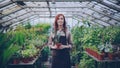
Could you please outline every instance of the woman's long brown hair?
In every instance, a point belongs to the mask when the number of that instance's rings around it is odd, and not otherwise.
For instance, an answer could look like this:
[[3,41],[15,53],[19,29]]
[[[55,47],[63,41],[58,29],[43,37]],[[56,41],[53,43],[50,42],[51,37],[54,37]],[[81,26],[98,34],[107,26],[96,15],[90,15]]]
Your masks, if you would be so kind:
[[66,26],[66,22],[65,17],[63,14],[58,14],[55,18],[54,24],[54,28],[55,32],[56,33],[58,29],[58,25],[57,21],[61,15],[62,17],[63,15],[64,21],[63,26],[63,30],[66,34],[66,28],[67,30]]

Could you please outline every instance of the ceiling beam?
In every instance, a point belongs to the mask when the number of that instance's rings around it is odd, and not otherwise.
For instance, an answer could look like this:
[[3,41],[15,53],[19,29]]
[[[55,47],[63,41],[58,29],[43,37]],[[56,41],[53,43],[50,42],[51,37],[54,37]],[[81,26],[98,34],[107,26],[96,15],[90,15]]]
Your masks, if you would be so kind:
[[[64,9],[69,8],[74,8],[72,9],[77,8],[87,8],[91,10],[101,14],[108,17],[117,21],[120,22],[120,19],[117,19],[112,16],[109,15],[102,12],[95,10],[92,6],[91,8],[88,4],[86,7],[55,7],[58,8],[66,8]],[[32,8],[34,7],[30,7],[28,8]],[[35,7],[33,8],[37,8],[39,7]],[[43,8],[42,6],[41,8]],[[52,8],[52,7],[51,6],[51,8]]]
[[2,18],[11,14],[13,14],[23,9],[24,9],[26,8],[21,8],[19,9],[14,11],[8,14],[7,14],[0,16],[0,19],[2,19]]
[[[94,18],[102,21],[108,24],[113,25],[113,24],[107,22],[109,21],[105,21],[101,19],[89,14],[85,12],[80,11],[76,12],[75,10],[76,13],[71,13],[73,12],[67,14],[72,14],[70,15],[78,13],[77,14],[79,15],[79,13],[82,13],[86,15],[90,16]],[[2,23],[7,22],[11,20],[25,15],[26,14],[30,13],[31,12],[46,12],[44,11],[29,11],[25,13],[21,15],[20,15],[8,20],[2,22]],[[50,11],[45,11],[48,12]],[[64,12],[66,11],[61,11]],[[55,11],[54,10],[54,12],[55,12]],[[40,14],[39,13],[39,15],[40,15]],[[43,14],[42,13],[42,15],[43,15]]]
[[[15,23],[10,26],[11,27],[12,27],[19,24],[20,23],[22,23],[30,19],[35,19],[33,18],[37,17],[32,15],[32,18],[28,18],[30,17],[26,18],[26,20],[22,20]],[[18,24],[18,22],[19,22],[19,23]]]
[[[94,18],[89,21],[92,21],[100,25],[105,26],[107,26],[103,24],[99,22],[99,23],[95,21],[95,18]],[[85,19],[87,18],[82,15],[78,15],[76,16],[81,16]]]
[[82,12],[82,13],[92,17],[93,18],[101,21],[112,26],[114,25],[110,23],[109,23],[106,21],[104,21],[100,18],[98,18],[94,16],[84,12]]
[[[102,26],[106,26],[104,25],[99,23],[94,21],[95,20],[89,20],[92,21],[89,23],[93,24],[91,22],[95,22],[94,23]],[[84,19],[87,18],[81,15],[74,15],[77,16],[77,18],[80,18],[82,21],[83,17]],[[79,19],[75,19],[78,20],[79,20]],[[78,17],[78,16],[79,16],[79,17]]]
[[51,16],[51,10],[49,2],[49,0],[46,0],[48,9],[50,14],[50,18]]
[[[90,1],[94,1],[92,0],[73,0],[75,1],[71,0],[55,0],[55,2],[81,2]],[[12,0],[14,1],[18,1],[31,2],[46,2],[46,0]],[[52,2],[54,0],[49,0],[49,2]]]
[[[29,12],[25,12],[25,13],[18,16],[16,16],[10,19],[3,21],[0,22],[0,23],[4,23],[14,19],[25,15],[26,14],[27,14],[31,12],[50,12],[48,11],[27,11]],[[78,12],[79,13],[81,11],[67,11],[68,12],[72,12],[70,13],[74,12]],[[65,11],[57,11],[58,12],[67,12]],[[52,12],[56,12],[56,11],[52,11]],[[42,15],[43,15],[43,14],[42,13]],[[52,15],[51,14],[51,16],[52,16]]]
[[[27,17],[31,17],[32,15],[35,15],[31,13],[30,15],[28,15],[22,18],[23,19],[27,18]],[[19,20],[16,21],[8,21],[7,23],[10,23],[10,24],[12,23],[13,24],[14,22],[16,23],[16,22],[18,22]],[[6,24],[5,22],[4,24]],[[21,20],[21,19],[20,19]]]
[[117,11],[120,12],[120,5],[119,7],[116,5],[107,3],[102,0],[94,0],[97,2],[108,7]]
[[0,4],[0,8],[3,8],[9,5],[14,3],[14,1],[10,0],[10,1],[6,3]]
[[[105,15],[106,16],[118,21],[120,22],[120,20],[116,19],[113,17],[106,14],[102,13],[92,8],[89,9],[93,9],[93,12],[95,10],[95,12]],[[66,7],[66,8],[78,8],[78,7]],[[64,7],[59,7],[59,8],[64,8]],[[43,8],[42,6],[41,8]],[[80,8],[80,7],[79,8]]]
[[25,15],[31,12],[30,10],[29,12],[27,12],[18,16],[15,17],[7,20],[1,22],[0,24],[10,21],[14,19]]
[[[32,14],[32,12],[28,13],[31,14],[26,16],[24,17],[23,17],[20,19],[16,21],[14,21],[14,23],[18,22],[30,17],[34,15],[40,15],[38,14]],[[38,17],[45,18],[50,18],[49,16],[40,16]],[[71,18],[73,16],[66,16],[67,18]],[[9,24],[13,23],[12,21],[8,21],[7,23],[11,23]],[[51,16],[52,18],[56,16],[54,15],[55,16]],[[5,22],[4,24],[6,24]]]
[[[104,13],[95,9],[93,8],[95,7],[90,6],[89,3],[86,5],[88,7],[85,7],[93,11],[103,15],[108,17],[119,22],[120,22],[120,19],[117,19],[110,15]],[[94,5],[95,5],[95,4],[94,3]]]
[[85,8],[87,7],[80,6],[76,6],[70,7],[66,6],[62,7],[63,6],[59,6],[55,7],[57,6],[53,7],[49,6],[49,7],[48,6],[44,7],[36,6],[23,6],[27,8],[64,8],[62,9],[66,8],[64,9],[69,8]]

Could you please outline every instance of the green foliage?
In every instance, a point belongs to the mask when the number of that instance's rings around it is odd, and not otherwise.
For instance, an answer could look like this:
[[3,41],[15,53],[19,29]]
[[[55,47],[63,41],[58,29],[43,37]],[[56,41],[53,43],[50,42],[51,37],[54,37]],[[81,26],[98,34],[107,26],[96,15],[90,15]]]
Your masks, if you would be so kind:
[[82,55],[83,53],[82,58],[79,63],[78,68],[94,68],[94,60],[86,54],[83,52]]
[[78,25],[76,28],[75,26],[72,30],[73,43],[74,43],[76,51],[77,50],[82,51],[82,41],[81,40],[84,36],[84,30],[83,32],[84,26],[78,27]]
[[78,64],[79,63],[81,58],[81,54],[80,51],[73,51],[71,54],[71,63],[74,64]]
[[25,23],[25,27],[24,25],[25,29],[30,29],[32,26],[29,21],[26,25]]
[[41,31],[37,30],[41,33],[37,34],[39,33],[36,33],[37,28],[36,27],[32,27],[29,22],[25,27],[21,26],[22,25],[18,26],[17,27],[14,31],[12,31],[5,33],[0,33],[0,56],[1,54],[0,59],[1,62],[0,63],[1,64],[3,65],[1,67],[5,66],[5,65],[11,57],[11,56],[15,54],[16,56],[17,57],[18,57],[16,51],[17,53],[19,49],[20,51],[20,47],[21,49],[24,44],[25,48],[27,48],[26,50],[22,52],[22,54],[25,58],[26,57],[29,55],[29,56],[33,56],[38,50],[37,49],[33,49],[33,47],[31,47],[35,45],[32,45],[33,43],[27,41],[30,40],[34,40],[38,42],[38,43],[35,44],[42,44],[46,43],[48,39],[48,34],[47,36],[48,32],[47,34],[49,27],[50,29],[50,24],[43,24],[39,27],[43,30]]
[[41,34],[48,33],[49,27],[50,29],[50,24],[48,24],[42,23],[44,24],[39,24],[35,25],[36,30],[37,28],[36,32],[37,34]]
[[7,39],[7,34],[1,33],[0,34],[0,48],[3,49],[1,48],[7,40],[6,37]]
[[113,37],[112,38],[112,44],[113,44],[117,45],[120,44],[120,27],[114,27],[112,31],[111,29],[111,33]]
[[47,61],[48,57],[50,53],[50,50],[48,46],[44,47],[44,48],[41,52],[41,57],[42,61]]
[[[87,48],[85,47],[90,48],[99,53],[100,53],[102,52],[98,49],[98,45],[99,46],[102,44],[106,44],[106,42],[116,44],[120,44],[120,27],[114,26],[110,26],[102,28],[103,27],[93,27],[95,26],[89,27],[81,26],[77,26],[73,28],[72,31],[73,41],[75,49],[74,48],[73,52],[77,52],[76,53],[80,51],[82,55],[83,52],[82,59],[80,60],[79,67],[80,68],[94,68],[93,64],[94,66],[94,64],[92,59],[87,56],[87,54],[84,54],[84,50],[83,49]],[[108,49],[110,49],[109,52],[113,52],[111,48]],[[108,46],[110,46],[109,44]]]
[[79,62],[78,68],[95,68],[94,65],[93,61],[94,63],[94,60],[92,59],[85,59],[83,58],[80,63]]
[[2,54],[3,58],[3,62],[2,60],[3,65],[5,65],[14,53],[20,49],[21,48],[17,45],[11,44],[10,47],[9,47],[3,51],[3,56]]

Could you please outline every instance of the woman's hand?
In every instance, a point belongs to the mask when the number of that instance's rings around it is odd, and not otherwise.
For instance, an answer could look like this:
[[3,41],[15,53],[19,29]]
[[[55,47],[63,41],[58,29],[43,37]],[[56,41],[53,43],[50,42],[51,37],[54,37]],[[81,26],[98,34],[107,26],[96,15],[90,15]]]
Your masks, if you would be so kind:
[[72,46],[70,45],[62,45],[58,48],[61,49],[68,48],[72,48]]
[[68,48],[72,48],[72,46],[70,45],[60,45],[58,48],[58,45],[51,46],[52,49],[63,49]]
[[61,45],[59,48],[59,49],[63,49],[66,48],[65,45]]
[[50,47],[53,49],[57,49],[57,46],[55,45]]

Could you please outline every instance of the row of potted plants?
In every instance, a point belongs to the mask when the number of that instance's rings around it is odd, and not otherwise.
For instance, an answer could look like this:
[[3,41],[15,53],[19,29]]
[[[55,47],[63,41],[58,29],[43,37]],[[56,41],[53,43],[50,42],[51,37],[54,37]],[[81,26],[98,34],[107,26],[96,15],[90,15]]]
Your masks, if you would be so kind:
[[[88,27],[84,26],[85,25],[79,26],[80,25],[73,27],[72,30],[72,34],[74,46],[73,45],[74,50],[72,51],[77,52],[81,51],[80,52],[81,56],[80,63],[79,62],[80,66],[82,66],[84,62],[85,63],[87,64],[84,65],[87,66],[87,65],[91,64],[94,65],[92,60],[92,62],[88,61],[92,59],[90,57],[88,60],[88,57],[84,59],[84,58],[81,57],[84,57],[85,53],[84,55],[84,47],[86,47],[91,46],[89,47],[95,46],[97,48],[97,47],[99,48],[98,46],[102,46],[102,44],[106,45],[106,42],[110,42],[113,46],[114,44],[113,49],[112,51],[110,48],[109,53],[109,54],[112,53],[113,51],[113,55],[115,53],[116,55],[114,56],[118,56],[120,54],[118,54],[120,49],[120,45],[119,47],[120,41],[119,42],[120,38],[120,28],[119,26],[115,26],[101,27],[92,25]],[[94,49],[95,53],[96,51],[98,55],[102,55],[103,54],[101,50],[99,49],[96,50],[95,48],[92,48],[93,51]],[[91,66],[89,66],[89,68],[94,68]],[[106,58],[106,54],[109,55],[106,53],[105,52],[105,56]],[[81,60],[82,60],[85,59],[84,60],[82,63]],[[105,48],[103,47],[103,51]],[[90,64],[88,64],[85,62],[87,62]],[[106,50],[108,49],[107,47]],[[98,58],[101,59],[103,58]],[[115,58],[110,58],[113,59]],[[102,47],[99,47],[101,48],[102,48]],[[71,56],[73,56],[72,54]]]
[[84,49],[87,50],[85,51],[99,60],[103,60],[104,58],[104,54],[100,54],[97,52],[89,48]]
[[[116,51],[118,52],[113,52],[113,50],[105,49],[104,48],[101,52],[100,50],[96,48],[97,49],[89,48],[85,48],[85,51],[94,57],[99,60],[109,60],[107,59],[112,60],[120,59],[120,54],[119,56],[120,52]],[[107,50],[109,51],[104,51]]]
[[36,49],[34,45],[28,45],[27,47],[16,52],[15,53],[12,58],[13,60],[13,64],[17,64],[21,62],[22,61],[24,63],[28,63],[28,62],[33,60],[38,54],[39,53],[39,49]]
[[[0,33],[0,39],[1,37],[0,42],[0,54],[1,54],[0,58],[1,62],[0,61],[1,66],[0,67],[4,68],[9,61],[12,55],[18,51],[21,50],[22,47],[25,46],[30,45],[28,44],[33,44],[35,46],[42,46],[46,41],[47,43],[47,37],[48,31],[50,27],[50,24],[40,24],[38,27],[37,25],[33,26],[29,23],[28,24],[24,26],[24,23],[23,25],[19,25],[14,29],[8,32],[4,33]],[[30,42],[30,43],[27,42],[30,40],[35,40],[36,41],[32,41],[36,43],[31,43],[31,41]],[[38,30],[38,29],[42,29],[43,30]],[[38,41],[39,40],[41,41]],[[38,45],[39,44],[41,45]]]

